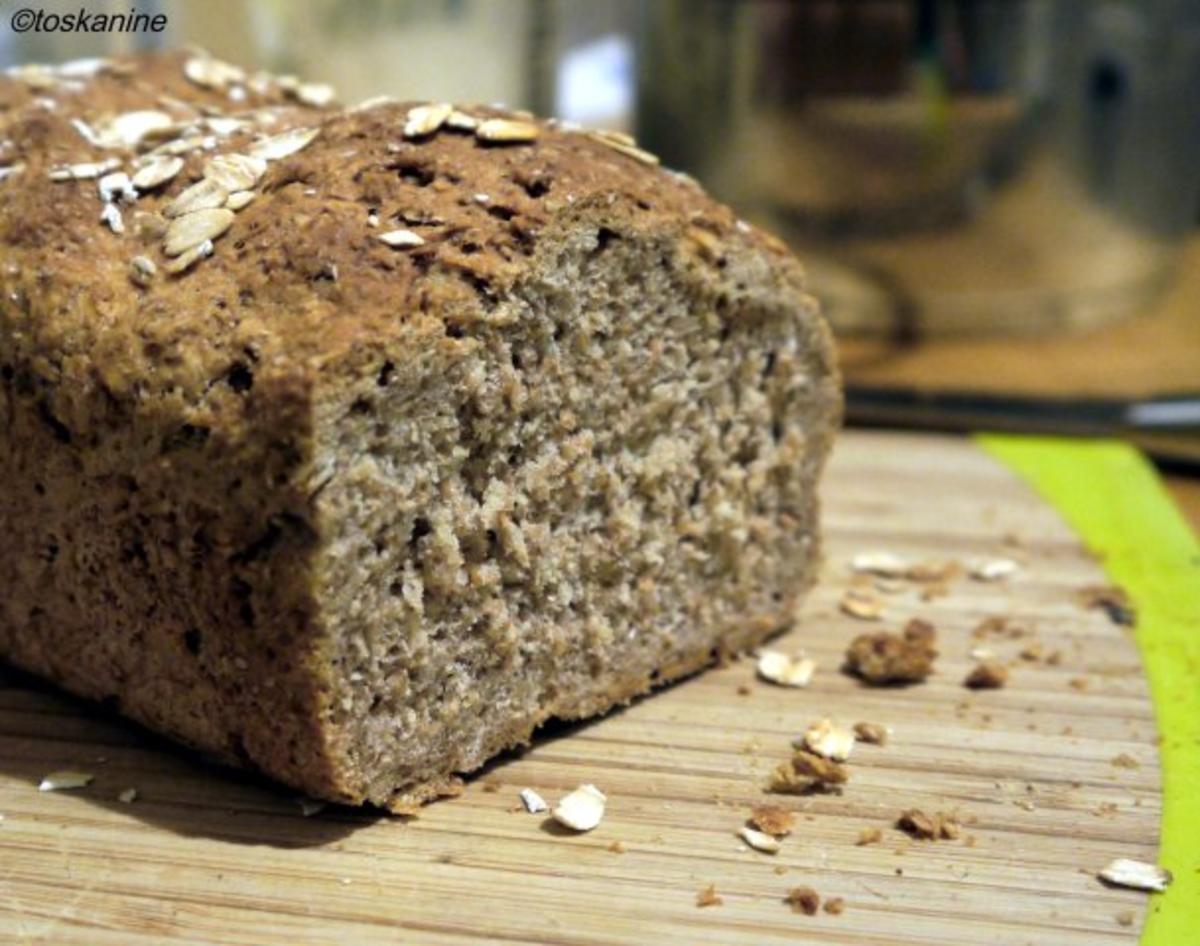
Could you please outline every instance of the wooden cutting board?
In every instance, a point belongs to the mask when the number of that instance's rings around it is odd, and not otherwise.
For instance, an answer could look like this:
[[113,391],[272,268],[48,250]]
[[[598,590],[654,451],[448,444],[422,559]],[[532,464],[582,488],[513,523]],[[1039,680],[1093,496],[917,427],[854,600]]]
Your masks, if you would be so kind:
[[[265,782],[217,767],[12,671],[0,673],[0,942],[135,946],[139,944],[480,943],[944,944],[1096,944],[1136,942],[1147,896],[1102,886],[1094,872],[1115,856],[1154,861],[1159,841],[1160,787],[1153,713],[1129,630],[1077,602],[1077,590],[1104,582],[1102,570],[1054,511],[1011,473],[968,440],[847,432],[823,484],[827,562],[800,626],[777,643],[781,649],[806,649],[820,664],[809,689],[784,689],[757,680],[750,659],[705,673],[591,724],[553,727],[528,751],[505,758],[471,781],[463,798],[432,805],[411,821],[337,807],[304,818],[294,797]],[[945,596],[923,601],[915,586],[884,595],[884,621],[871,624],[839,613],[853,553],[878,548],[921,559],[1004,555],[1021,561],[1020,572],[1003,582],[955,581]],[[761,787],[797,733],[823,716],[885,724],[894,730],[887,746],[858,745],[841,795],[765,796]],[[906,688],[869,688],[838,671],[841,654],[854,634],[899,626],[911,616],[936,624],[941,655],[928,683]],[[531,786],[552,801],[581,782],[596,783],[610,798],[604,822],[589,835],[567,836],[540,817],[518,810],[518,789]],[[752,806],[773,799],[800,813],[797,829],[775,856],[750,850],[735,836]],[[892,827],[900,811],[954,812],[964,825],[958,841],[914,841]],[[1008,687],[973,693],[960,684],[980,646],[1013,665]],[[796,884],[845,901],[841,915],[794,913],[783,899]],[[94,784],[78,791],[39,793],[39,778],[58,768],[93,772]],[[981,620],[1008,616],[1024,635],[972,637]],[[698,908],[696,894],[712,883],[724,903]],[[882,843],[856,846],[860,831],[881,828]],[[1031,644],[1043,650],[1040,661],[1017,656]],[[132,804],[117,799],[126,788],[138,789]]]

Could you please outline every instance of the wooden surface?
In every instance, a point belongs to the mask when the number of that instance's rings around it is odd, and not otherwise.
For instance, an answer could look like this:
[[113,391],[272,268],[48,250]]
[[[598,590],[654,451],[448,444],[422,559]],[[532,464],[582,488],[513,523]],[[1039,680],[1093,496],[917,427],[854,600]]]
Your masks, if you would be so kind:
[[[923,389],[959,389],[1061,396],[1078,395],[1144,397],[1157,394],[1200,391],[1200,236],[1193,236],[1181,252],[1175,283],[1147,310],[1125,320],[1090,330],[1044,337],[1035,336],[940,338],[905,340],[848,337],[838,340],[846,380],[862,384],[911,386]],[[1200,533],[1200,479],[1176,474],[1166,476],[1167,486],[1196,531]]]
[[[1160,808],[1154,720],[1129,632],[1075,603],[1077,589],[1103,581],[1100,570],[1054,513],[1008,472],[964,439],[850,433],[842,438],[825,484],[826,568],[799,627],[778,646],[808,649],[821,666],[808,690],[780,689],[756,680],[748,659],[699,676],[589,725],[554,728],[525,753],[504,759],[471,781],[463,798],[432,805],[411,821],[335,807],[305,819],[289,794],[246,776],[217,769],[94,709],[8,671],[0,682],[0,942],[96,945],[477,943],[948,944],[1112,944],[1136,942],[1146,895],[1101,886],[1093,872],[1114,857],[1155,858]],[[849,582],[848,558],[870,547],[926,558],[1008,554],[1024,562],[1019,575],[1005,582],[957,581],[947,596],[924,602],[911,590],[888,595],[881,626],[840,615],[836,604]],[[842,795],[765,796],[760,787],[795,735],[821,716],[884,723],[895,730],[887,747],[856,747]],[[928,683],[903,689],[868,688],[837,671],[843,649],[857,632],[899,625],[914,615],[937,624],[941,656]],[[533,786],[551,801],[583,781],[609,793],[608,816],[594,833],[571,837],[517,808],[517,790]],[[776,857],[749,850],[735,836],[751,806],[771,799],[803,814]],[[907,807],[956,812],[973,841],[917,842],[891,827]],[[972,646],[986,646],[1014,664],[1008,688],[974,693],[961,687]],[[782,901],[790,887],[802,884],[846,901],[843,915],[800,916]],[[76,792],[38,793],[39,777],[62,767],[94,772],[94,785]],[[972,640],[971,630],[992,615],[1010,616],[1030,633],[1019,639]],[[1020,661],[1016,651],[1034,641],[1064,656],[1059,666]],[[695,894],[714,883],[724,904],[699,909]],[[882,828],[881,844],[855,846],[860,830]],[[1136,769],[1112,764],[1119,753],[1136,759]],[[130,786],[140,793],[131,805],[116,800]]]

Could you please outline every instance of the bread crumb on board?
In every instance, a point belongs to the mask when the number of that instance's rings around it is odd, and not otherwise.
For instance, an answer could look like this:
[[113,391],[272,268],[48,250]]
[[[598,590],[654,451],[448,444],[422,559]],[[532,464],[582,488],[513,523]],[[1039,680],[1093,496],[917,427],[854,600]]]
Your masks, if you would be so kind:
[[1114,624],[1125,626],[1133,626],[1136,622],[1136,614],[1127,596],[1123,590],[1114,586],[1087,586],[1076,592],[1076,599],[1083,608],[1103,611]]
[[889,727],[876,723],[861,721],[854,724],[853,731],[858,741],[868,744],[882,746],[886,744],[890,733]]
[[815,915],[820,907],[821,898],[813,888],[808,886],[796,886],[791,889],[785,898],[785,902],[789,904],[794,912],[810,916]]
[[1036,640],[1026,645],[1019,651],[1018,655],[1021,660],[1032,662],[1036,662],[1042,660],[1044,655],[1044,648],[1042,644]]
[[868,683],[879,684],[917,682],[923,680],[931,673],[937,652],[935,647],[936,631],[930,623],[919,619],[911,619],[900,634],[885,632],[859,635],[850,644],[845,655],[845,669]]
[[963,566],[954,560],[927,560],[912,562],[896,554],[885,551],[867,551],[855,555],[851,561],[851,570],[860,575],[872,575],[885,580],[904,580],[936,589],[937,595],[948,592],[947,583],[963,575]]
[[1123,752],[1111,758],[1110,763],[1113,767],[1132,769],[1140,768],[1140,764],[1135,757]]
[[794,827],[796,818],[795,813],[779,806],[768,805],[753,807],[749,820],[752,825],[761,831],[773,836],[780,837],[790,834]]
[[824,911],[831,915],[841,915],[845,909],[845,902],[843,898],[839,897],[831,897],[824,901],[823,907]]
[[298,796],[295,801],[300,810],[302,816],[307,818],[315,815],[324,810],[327,804],[325,801],[311,798],[307,796]]
[[870,827],[861,830],[855,843],[858,846],[865,846],[882,842],[883,835],[882,830],[878,827]]
[[879,620],[883,612],[883,603],[874,593],[863,589],[851,588],[845,592],[839,603],[840,609],[847,615],[863,620]]
[[1004,687],[1007,683],[1009,674],[1008,668],[1004,664],[994,660],[983,660],[972,669],[964,679],[964,686],[971,689],[996,689]]
[[601,791],[591,784],[582,784],[575,790],[562,798],[552,812],[554,820],[568,828],[581,832],[589,831],[598,826],[603,817],[607,798]]
[[69,790],[87,787],[94,781],[94,776],[90,773],[72,770],[57,770],[43,777],[38,786],[38,790],[42,792]]
[[801,746],[822,757],[841,762],[846,761],[852,752],[855,742],[854,731],[833,723],[830,719],[824,718],[810,726],[795,744]]
[[868,551],[855,554],[850,563],[852,570],[857,573],[865,573],[887,578],[900,578],[905,577],[910,566],[908,561],[902,557],[893,553],[885,551]]
[[759,653],[757,664],[757,672],[762,679],[781,686],[796,687],[805,687],[810,683],[816,668],[816,663],[810,658],[801,655],[791,656],[775,650],[765,650]]
[[1124,858],[1117,858],[1108,863],[1098,874],[1100,879],[1112,885],[1147,891],[1164,892],[1173,880],[1173,876],[1169,870],[1158,865]]
[[780,840],[775,836],[748,826],[743,826],[738,833],[742,840],[753,849],[765,853],[773,854],[778,853],[781,848]]
[[843,764],[831,759],[824,758],[806,749],[797,749],[790,761],[782,763],[775,769],[768,787],[769,791],[782,794],[800,794],[817,790],[827,790],[846,783],[849,778],[848,770]]
[[519,796],[526,812],[533,814],[541,813],[546,811],[550,808],[547,803],[541,795],[534,790],[529,788],[525,788],[520,791]]
[[960,836],[960,826],[956,817],[940,812],[930,816],[918,809],[910,809],[903,812],[898,819],[896,826],[917,840],[954,840]]
[[1133,925],[1137,914],[1132,910],[1123,910],[1116,914],[1115,918],[1117,923],[1124,927],[1129,927]]
[[1023,638],[1028,632],[1025,628],[1012,622],[1009,617],[998,615],[993,615],[983,619],[976,625],[971,634],[972,638],[979,639],[990,637],[999,637],[1009,639]]
[[717,892],[715,884],[710,884],[699,892],[696,897],[696,905],[701,908],[713,906],[719,906],[723,904],[723,899]]
[[990,559],[983,559],[971,562],[968,568],[970,576],[977,581],[990,582],[1002,580],[1015,574],[1019,569],[1018,563],[1011,558],[994,558]]

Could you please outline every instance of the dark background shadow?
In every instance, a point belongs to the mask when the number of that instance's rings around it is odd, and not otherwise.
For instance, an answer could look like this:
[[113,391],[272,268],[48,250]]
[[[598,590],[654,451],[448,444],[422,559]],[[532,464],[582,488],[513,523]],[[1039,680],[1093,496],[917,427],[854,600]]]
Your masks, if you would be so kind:
[[[97,703],[76,698],[32,676],[0,662],[0,776],[25,785],[35,793],[43,776],[58,770],[83,771],[95,776],[92,785],[68,792],[73,797],[182,836],[205,837],[230,843],[293,848],[328,846],[358,829],[385,819],[399,818],[375,808],[355,808],[330,804],[306,818],[297,792],[256,773],[228,767],[157,735]],[[132,803],[121,802],[117,796],[128,787],[139,793]]]

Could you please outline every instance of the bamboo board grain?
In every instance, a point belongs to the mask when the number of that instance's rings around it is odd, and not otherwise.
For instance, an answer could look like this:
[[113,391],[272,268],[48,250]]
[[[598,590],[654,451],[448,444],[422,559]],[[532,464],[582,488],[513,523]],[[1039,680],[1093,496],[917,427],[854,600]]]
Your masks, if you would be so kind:
[[[966,440],[850,432],[841,439],[823,488],[828,561],[800,625],[777,646],[808,649],[821,666],[808,690],[779,689],[757,681],[746,659],[695,677],[595,723],[550,729],[529,751],[502,759],[472,781],[462,798],[428,807],[413,821],[335,807],[304,819],[294,798],[264,782],[216,768],[93,708],[7,670],[0,674],[0,942],[136,946],[140,944],[507,943],[598,944],[679,942],[725,944],[1114,944],[1135,942],[1146,904],[1145,895],[1101,886],[1093,872],[1114,856],[1155,860],[1161,806],[1153,714],[1135,647],[1127,631],[1074,600],[1077,589],[1104,582],[1102,571],[1056,514],[1015,476]],[[905,689],[868,689],[836,670],[848,639],[871,626],[838,613],[851,554],[871,547],[924,558],[1006,554],[1024,562],[1018,576],[1000,583],[956,582],[947,596],[924,602],[913,590],[886,596],[885,628],[917,615],[936,623],[942,653],[930,682]],[[887,747],[858,746],[843,794],[773,799],[801,813],[798,828],[775,857],[749,850],[734,836],[772,767],[788,756],[790,738],[820,716],[886,723],[895,731]],[[551,800],[585,780],[609,793],[608,816],[594,833],[570,837],[516,808],[518,788],[531,786]],[[914,842],[890,827],[900,809],[957,811],[974,842]],[[972,694],[961,686],[974,646],[986,646],[1015,664],[1008,688]],[[799,883],[846,900],[842,916],[793,914],[782,898]],[[92,771],[94,784],[78,792],[38,793],[39,777],[61,767]],[[1006,615],[1030,631],[1021,639],[972,640],[971,630],[990,615]],[[1019,660],[1016,652],[1033,640],[1064,655],[1059,665]],[[724,904],[698,909],[694,896],[714,883]],[[883,844],[855,846],[860,830],[882,827]],[[116,800],[130,786],[140,794],[131,805]],[[1121,753],[1137,761],[1136,769],[1112,764]]]

